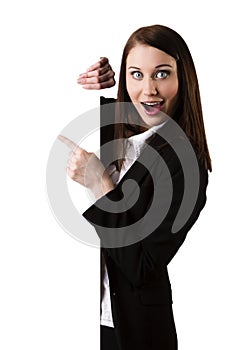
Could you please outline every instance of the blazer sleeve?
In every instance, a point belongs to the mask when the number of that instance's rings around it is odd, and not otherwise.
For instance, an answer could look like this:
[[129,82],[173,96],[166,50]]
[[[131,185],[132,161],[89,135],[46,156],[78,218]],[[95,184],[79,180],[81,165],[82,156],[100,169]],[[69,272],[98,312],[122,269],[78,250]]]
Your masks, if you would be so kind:
[[[156,183],[158,194],[161,201],[158,201],[153,208],[153,216],[149,219],[143,219],[140,225],[134,226],[134,232],[126,232],[141,238],[134,243],[129,245],[110,248],[104,245],[103,251],[113,260],[132,285],[139,287],[152,282],[158,279],[163,270],[163,267],[168,265],[182,244],[189,230],[193,226],[206,202],[206,189],[208,181],[208,175],[204,167],[199,164],[200,170],[200,181],[198,197],[193,211],[185,225],[176,233],[172,233],[172,226],[181,204],[184,190],[184,176],[181,164],[175,153],[171,147],[166,147],[162,154],[170,172],[170,176],[163,175],[159,165],[158,161],[153,164],[153,169],[152,174],[156,175]],[[131,190],[125,195],[122,188],[124,181],[112,191],[102,197],[82,215],[95,227],[96,231],[102,242],[104,242],[104,238],[107,233],[108,228],[116,228],[115,235],[117,235],[117,228],[125,228],[142,218],[147,217],[146,214],[150,207],[152,198],[150,194],[154,192],[153,184],[147,172],[138,184],[140,189],[139,196],[139,200],[129,208],[127,206],[131,200]],[[155,213],[168,206],[169,208],[165,216],[154,230],[151,220],[155,221]],[[170,204],[168,202],[168,182],[171,176],[173,191]],[[141,173],[141,165],[136,164],[132,171],[132,175]],[[150,227],[150,231],[148,235],[142,239],[141,234],[142,228]],[[117,212],[117,205],[121,201],[120,214]],[[108,208],[104,211],[100,208]]]

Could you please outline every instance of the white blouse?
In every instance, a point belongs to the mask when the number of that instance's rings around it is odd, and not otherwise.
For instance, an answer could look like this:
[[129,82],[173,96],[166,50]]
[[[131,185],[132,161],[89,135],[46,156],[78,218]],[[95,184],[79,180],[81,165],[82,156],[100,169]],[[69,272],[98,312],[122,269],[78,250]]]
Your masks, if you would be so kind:
[[[114,165],[107,168],[112,180],[117,185],[122,178],[139,156],[142,151],[146,145],[145,141],[152,135],[161,127],[165,124],[165,122],[157,126],[155,126],[140,134],[134,135],[128,138],[126,148],[125,160],[119,173]],[[102,264],[104,264],[104,272],[102,285],[101,316],[101,324],[110,327],[114,327],[112,315],[110,296],[110,289],[108,275],[106,266],[102,258]]]

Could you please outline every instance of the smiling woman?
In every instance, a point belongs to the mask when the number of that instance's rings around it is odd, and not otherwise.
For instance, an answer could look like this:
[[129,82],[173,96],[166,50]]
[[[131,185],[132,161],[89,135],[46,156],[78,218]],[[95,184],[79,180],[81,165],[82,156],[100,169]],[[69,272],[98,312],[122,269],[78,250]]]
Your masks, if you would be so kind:
[[[156,94],[160,96],[164,91],[164,95],[156,101],[164,103],[163,107],[163,111],[169,115],[184,131],[196,151],[197,155],[200,160],[208,170],[212,171],[211,161],[208,149],[204,125],[198,80],[193,60],[187,45],[181,36],[174,30],[165,26],[159,25],[154,25],[140,28],[133,33],[129,38],[124,48],[121,62],[117,100],[119,102],[133,102],[131,97],[135,99],[136,91],[139,92],[135,84],[129,84],[130,79],[128,70],[133,72],[135,78],[146,81],[147,89],[152,88],[152,93]],[[115,138],[123,138],[127,137],[133,133],[138,133],[145,130],[134,125],[134,120],[138,126],[146,120],[146,114],[140,113],[141,117],[133,111],[130,112],[124,111],[124,115],[128,114],[124,124],[119,124],[115,126]],[[154,69],[162,68],[161,71],[157,71],[158,76],[164,77],[165,83],[157,85],[159,79],[148,79],[144,78],[144,72],[150,78],[150,73],[146,69]],[[155,96],[147,97],[139,97],[144,100],[136,98],[136,107],[138,107],[138,112],[141,111],[139,103],[143,102],[147,102],[155,100]],[[120,168],[122,164],[122,160],[118,160],[118,167]],[[121,123],[120,117],[116,117],[116,122]],[[154,115],[154,122],[158,123],[158,118]],[[143,68],[147,71],[143,72],[137,68]],[[163,66],[159,67],[160,64],[165,64],[163,71]],[[133,57],[137,60],[133,62]]]
[[[116,104],[109,102],[114,114],[114,128],[108,128],[110,113],[101,113],[101,136],[102,144],[113,140],[115,156],[110,161],[106,171],[99,160],[92,154],[80,149],[76,149],[69,164],[69,173],[74,180],[91,189],[97,201],[82,214],[94,226],[101,241],[101,269],[102,273],[101,306],[101,350],[177,350],[177,337],[172,308],[172,293],[167,266],[180,248],[187,234],[198,218],[206,202],[206,190],[208,182],[208,171],[212,169],[205,133],[198,82],[194,65],[189,49],[181,36],[170,28],[158,25],[139,28],[129,38],[123,51]],[[97,88],[101,73],[104,85],[100,87],[111,86],[113,73],[107,60],[105,60],[106,69],[101,69],[102,62],[95,65],[90,74],[79,78],[81,84],[88,84],[87,88]],[[183,206],[189,214],[174,235],[173,226]],[[128,205],[137,192],[139,196],[133,206]],[[71,142],[62,136],[61,140],[70,146]],[[124,243],[120,245],[111,244],[117,239]],[[195,191],[196,195],[193,202],[190,195]],[[126,191],[129,179],[132,186]],[[190,191],[186,202],[188,186]],[[193,174],[198,174],[194,182]],[[101,154],[103,160],[103,147]]]

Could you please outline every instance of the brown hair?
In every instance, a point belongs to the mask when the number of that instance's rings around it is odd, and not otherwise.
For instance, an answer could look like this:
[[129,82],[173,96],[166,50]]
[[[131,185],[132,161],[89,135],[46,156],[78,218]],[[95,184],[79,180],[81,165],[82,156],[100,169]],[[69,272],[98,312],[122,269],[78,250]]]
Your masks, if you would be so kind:
[[[126,61],[130,50],[138,44],[146,45],[154,47],[163,51],[176,59],[179,85],[177,106],[171,117],[176,121],[186,134],[196,151],[198,158],[205,165],[206,169],[212,171],[211,161],[207,144],[202,111],[198,81],[193,60],[187,45],[180,35],[170,28],[160,25],[154,25],[140,28],[131,35],[126,44],[123,52],[120,71],[118,91],[117,98],[117,102],[131,102],[126,86]],[[130,114],[119,110],[116,113],[115,138],[126,138],[130,129],[134,133],[142,132],[139,127],[135,128],[129,124],[124,124],[122,120],[117,119],[123,115]],[[121,161],[117,165],[121,167]]]

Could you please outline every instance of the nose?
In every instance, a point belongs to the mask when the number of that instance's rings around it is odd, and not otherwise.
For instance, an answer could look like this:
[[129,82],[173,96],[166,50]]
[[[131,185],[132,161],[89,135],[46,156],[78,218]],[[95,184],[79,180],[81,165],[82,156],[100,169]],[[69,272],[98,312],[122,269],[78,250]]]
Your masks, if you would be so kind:
[[156,81],[152,81],[154,80],[150,78],[146,78],[143,83],[144,83],[143,90],[144,95],[147,96],[153,96],[157,95],[158,92],[157,89],[155,82]]

